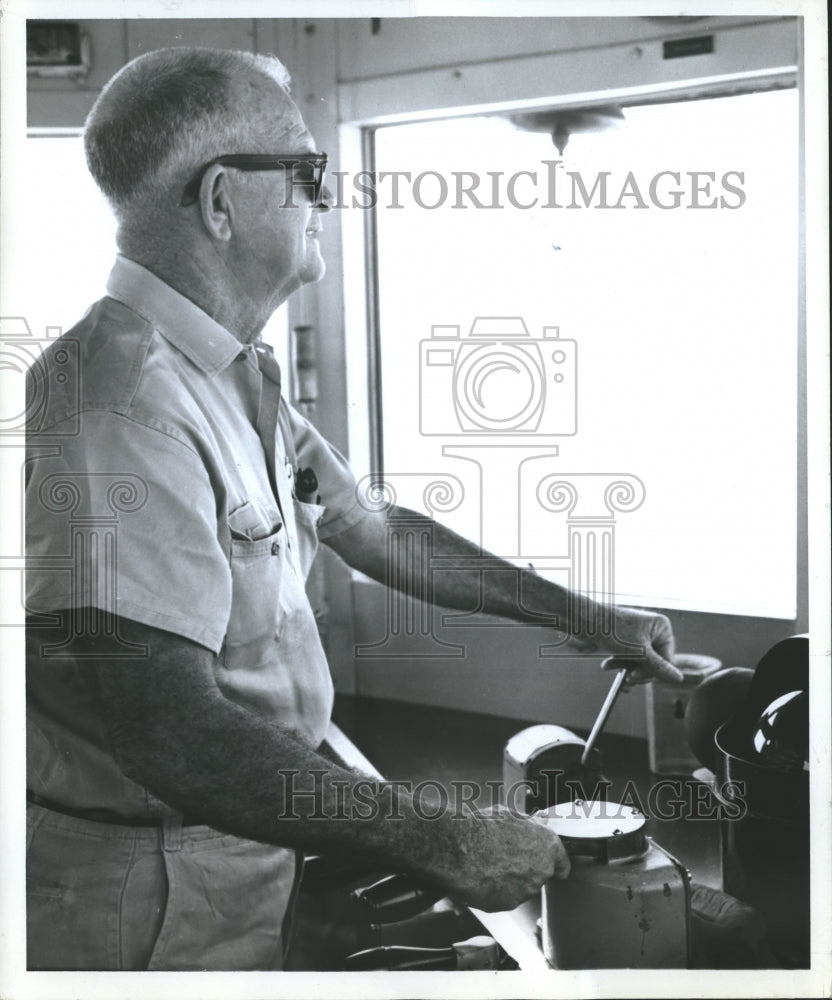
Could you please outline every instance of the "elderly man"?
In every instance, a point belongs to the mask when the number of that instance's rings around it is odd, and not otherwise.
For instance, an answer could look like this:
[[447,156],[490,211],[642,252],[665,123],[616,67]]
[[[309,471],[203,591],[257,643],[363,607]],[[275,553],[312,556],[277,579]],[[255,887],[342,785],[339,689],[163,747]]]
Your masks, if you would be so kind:
[[[44,358],[49,405],[31,432],[27,482],[29,751],[28,958],[33,969],[280,969],[286,942],[281,930],[298,876],[300,850],[372,859],[379,868],[415,873],[465,903],[488,909],[512,908],[570,865],[558,838],[535,822],[497,810],[425,822],[404,790],[376,789],[373,810],[358,776],[319,755],[331,708],[332,686],[304,583],[319,538],[364,574],[385,580],[385,518],[360,507],[347,463],[281,396],[279,368],[259,335],[270,315],[295,290],[325,273],[317,239],[329,196],[322,182],[324,162],[288,93],[288,76],[277,59],[214,50],[171,49],[149,53],[128,64],[107,86],[89,116],[86,133],[87,164],[118,218],[118,256],[104,297]],[[621,640],[643,647],[642,674],[672,677],[672,633],[665,617],[619,608],[613,652]],[[536,576],[523,574],[524,601],[531,613],[558,616],[564,630],[578,639],[594,608]],[[435,581],[435,600],[448,607],[471,607],[480,589],[479,576],[456,573]],[[516,616],[515,587],[489,582],[482,601],[487,612]],[[476,547],[436,525],[435,552],[476,555]],[[317,480],[311,499],[294,485],[298,469],[314,469]],[[290,795],[287,773],[298,789],[318,785],[318,798]]]

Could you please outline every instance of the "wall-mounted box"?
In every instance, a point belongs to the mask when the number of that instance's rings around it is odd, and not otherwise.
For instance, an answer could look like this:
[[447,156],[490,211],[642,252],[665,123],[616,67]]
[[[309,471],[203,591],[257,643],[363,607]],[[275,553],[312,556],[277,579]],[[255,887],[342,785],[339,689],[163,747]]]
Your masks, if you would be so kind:
[[82,32],[79,22],[28,20],[26,29],[27,45],[27,74],[35,76],[64,77],[85,77],[89,72],[91,65],[91,46],[89,36]]

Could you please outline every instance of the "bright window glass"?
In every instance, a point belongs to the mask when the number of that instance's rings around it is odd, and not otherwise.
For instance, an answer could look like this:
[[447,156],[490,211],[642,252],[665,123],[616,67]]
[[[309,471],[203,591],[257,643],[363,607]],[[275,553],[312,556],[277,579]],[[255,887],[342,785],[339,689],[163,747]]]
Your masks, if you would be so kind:
[[[547,134],[520,131],[503,118],[477,117],[384,127],[376,132],[376,170],[405,172],[394,209],[390,179],[379,179],[377,220],[383,463],[401,503],[424,509],[425,475],[456,476],[465,486],[465,501],[448,513],[427,507],[452,526],[517,562],[531,562],[554,577],[562,574],[569,527],[563,514],[545,508],[535,490],[541,473],[574,475],[583,486],[606,474],[626,474],[644,485],[644,500],[634,511],[615,513],[614,576],[616,599],[661,607],[785,618],[794,618],[796,588],[797,94],[784,91],[625,108],[625,122],[614,130],[572,136],[561,157]],[[521,317],[536,348],[543,352],[523,367],[493,324],[484,326],[495,364],[473,365],[469,332],[476,317]],[[576,344],[577,431],[569,435],[570,381],[556,386],[545,326]],[[481,463],[504,462],[506,475],[478,474],[470,454],[500,422],[521,432],[500,438],[505,451],[480,451]],[[521,404],[540,368],[548,395],[535,439]],[[559,454],[521,468],[510,451],[531,443],[551,431]],[[501,174],[495,208],[476,208],[455,190],[462,171],[479,176],[478,199],[488,204],[494,175]],[[510,205],[505,181],[521,170],[537,174],[516,179],[514,200],[539,205],[521,209]],[[593,187],[606,172],[606,209]],[[495,418],[476,426],[477,406]]]

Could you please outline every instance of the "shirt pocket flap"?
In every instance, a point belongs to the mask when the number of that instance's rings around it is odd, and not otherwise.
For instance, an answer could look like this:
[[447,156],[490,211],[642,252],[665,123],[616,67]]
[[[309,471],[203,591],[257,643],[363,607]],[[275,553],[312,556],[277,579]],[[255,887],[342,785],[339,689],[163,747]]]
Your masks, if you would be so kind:
[[227,519],[231,534],[233,539],[264,540],[282,528],[281,524],[273,525],[265,522],[262,515],[250,501],[247,500],[230,512]]

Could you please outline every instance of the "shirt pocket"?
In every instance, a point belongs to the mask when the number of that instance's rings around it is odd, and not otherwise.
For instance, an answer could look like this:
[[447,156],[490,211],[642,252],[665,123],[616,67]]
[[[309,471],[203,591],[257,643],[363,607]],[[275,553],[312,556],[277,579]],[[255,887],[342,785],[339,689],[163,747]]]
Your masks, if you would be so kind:
[[232,589],[231,608],[222,655],[223,662],[228,669],[255,668],[271,657],[275,643],[279,640],[282,622],[281,598],[281,585],[285,567],[286,538],[282,526],[264,538],[254,540],[231,536],[231,563]]
[[300,501],[293,496],[293,501],[297,540],[297,564],[300,570],[301,579],[305,581],[308,575],[319,545],[317,530],[326,510],[326,506]]

